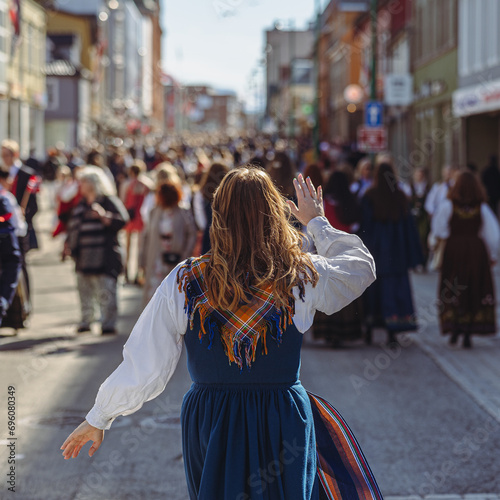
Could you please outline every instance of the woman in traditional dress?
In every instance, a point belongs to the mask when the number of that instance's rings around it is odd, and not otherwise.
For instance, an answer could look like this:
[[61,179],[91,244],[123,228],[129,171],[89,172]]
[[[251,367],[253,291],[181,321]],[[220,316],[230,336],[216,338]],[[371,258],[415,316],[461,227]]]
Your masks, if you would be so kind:
[[[94,441],[88,453],[93,455],[102,443],[104,432],[117,416],[135,412],[147,401],[159,395],[172,375],[182,350],[182,344],[186,344],[189,371],[194,383],[184,397],[181,413],[183,453],[189,495],[192,500],[233,500],[237,499],[306,500],[325,498],[381,499],[380,491],[355,438],[341,417],[327,402],[306,392],[298,379],[302,334],[311,326],[316,309],[332,314],[358,296],[375,278],[374,260],[359,238],[334,229],[323,216],[322,194],[300,176],[295,182],[299,207],[289,201],[290,210],[308,229],[315,241],[319,255],[306,254],[301,250],[300,235],[289,222],[286,202],[263,169],[237,168],[226,175],[214,196],[211,253],[183,262],[163,281],[136,324],[124,348],[124,361],[100,387],[95,404],[82,424],[70,434],[61,447],[65,459],[77,457],[86,441]],[[270,481],[266,474],[271,463],[275,473]]]
[[377,281],[369,287],[364,297],[365,319],[367,331],[367,341],[370,341],[371,330],[375,327],[381,327],[387,330],[389,345],[397,343],[396,334],[405,331],[413,331],[417,329],[408,271],[424,263],[417,230],[410,211],[409,202],[405,194],[401,189],[391,163],[384,162],[376,165],[373,185],[365,194],[362,200],[362,222],[359,234],[375,259],[377,270]]
[[182,190],[179,184],[168,181],[159,185],[156,191],[156,205],[151,211],[144,232],[139,255],[139,264],[144,277],[143,305],[147,304],[162,281],[176,266],[180,262],[193,255],[193,251],[196,241],[196,227],[190,210],[180,207],[180,202],[182,198]]
[[[324,201],[325,215],[329,222],[334,228],[350,233],[354,233],[359,230],[361,217],[360,208],[355,196],[350,190],[348,177],[344,172],[334,171],[330,176],[324,188]],[[342,341],[362,338],[362,323],[363,315],[362,298],[357,298],[340,311],[332,315],[328,315],[318,311],[316,314],[313,326],[313,338],[324,338],[334,347],[338,347]]]
[[497,260],[500,241],[500,231],[497,219],[486,201],[486,195],[476,175],[471,172],[463,171],[456,178],[446,200],[442,202],[432,221],[432,236],[446,240],[443,255],[438,293],[441,333],[450,335],[450,344],[456,344],[460,335],[463,335],[463,347],[468,348],[472,347],[471,334],[492,334],[496,333],[495,294],[491,267]]

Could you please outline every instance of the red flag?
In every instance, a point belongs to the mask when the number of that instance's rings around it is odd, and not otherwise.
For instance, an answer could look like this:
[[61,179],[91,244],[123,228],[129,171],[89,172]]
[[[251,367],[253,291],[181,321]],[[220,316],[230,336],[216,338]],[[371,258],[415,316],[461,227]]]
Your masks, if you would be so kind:
[[13,57],[19,43],[21,39],[20,36],[21,10],[20,0],[10,0],[9,16],[13,27],[13,34],[11,44],[11,57]]

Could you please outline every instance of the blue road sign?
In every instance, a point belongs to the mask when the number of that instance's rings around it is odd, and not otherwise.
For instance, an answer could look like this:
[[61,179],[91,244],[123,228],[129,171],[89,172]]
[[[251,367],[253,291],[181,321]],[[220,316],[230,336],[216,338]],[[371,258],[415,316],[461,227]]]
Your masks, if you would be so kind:
[[365,108],[365,125],[369,127],[378,127],[382,126],[383,118],[383,103],[376,101],[371,101],[366,103]]

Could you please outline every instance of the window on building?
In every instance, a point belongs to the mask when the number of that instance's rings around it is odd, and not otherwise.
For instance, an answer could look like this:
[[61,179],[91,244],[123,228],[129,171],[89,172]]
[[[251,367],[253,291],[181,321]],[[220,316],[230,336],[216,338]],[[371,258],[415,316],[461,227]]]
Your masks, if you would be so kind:
[[292,83],[302,85],[308,85],[312,84],[313,80],[313,61],[305,59],[298,59],[293,62],[292,71]]
[[416,60],[429,59],[451,48],[456,44],[458,0],[416,0],[414,13],[416,25],[415,48]]
[[5,87],[7,78],[7,66],[9,59],[9,35],[8,22],[10,22],[7,11],[8,5],[6,1],[0,1],[0,87]]

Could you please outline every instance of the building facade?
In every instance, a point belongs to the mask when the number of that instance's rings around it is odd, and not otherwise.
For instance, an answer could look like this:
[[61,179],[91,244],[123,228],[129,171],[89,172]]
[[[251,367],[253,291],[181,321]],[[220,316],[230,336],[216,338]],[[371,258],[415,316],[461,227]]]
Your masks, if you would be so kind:
[[489,163],[492,156],[500,157],[500,37],[498,30],[500,19],[500,3],[494,0],[475,1],[459,0],[458,56],[458,88],[453,95],[453,115],[460,121],[462,134],[460,144],[460,153],[465,162],[472,164],[481,170]]
[[46,99],[45,76],[43,72],[45,57],[45,46],[47,14],[43,6],[32,0],[24,0],[20,11],[19,28],[17,33],[9,13],[10,3],[5,0],[0,1],[0,137],[9,137],[19,142],[21,157],[27,157],[32,150],[41,157],[44,153],[44,112]]
[[421,0],[413,3],[413,21],[414,31],[412,51],[412,68],[414,76],[413,137],[406,162],[402,167],[405,173],[410,173],[415,167],[422,166],[429,168],[433,179],[438,179],[443,166],[447,164],[460,164],[463,160],[460,156],[460,147],[461,127],[460,122],[452,114],[452,97],[458,85],[458,55],[457,48],[458,0]]
[[[91,75],[92,84],[91,101],[91,114],[95,129],[95,134],[100,140],[108,136],[123,136],[135,133],[140,143],[144,130],[151,130],[151,122],[154,112],[153,93],[155,78],[161,79],[154,68],[159,61],[154,59],[159,45],[158,36],[160,36],[158,16],[159,3],[154,1],[112,0],[90,0],[83,2],[76,0],[58,0],[57,7],[59,11],[79,17],[96,19],[95,42],[92,48]],[[158,119],[157,129],[162,132],[163,112]],[[163,95],[159,98],[160,106],[163,101]]]
[[47,80],[47,106],[45,114],[45,141],[46,149],[62,142],[68,150],[78,146],[86,146],[96,134],[97,130],[92,114],[93,88],[93,78],[92,69],[95,64],[97,37],[97,15],[80,16],[55,10],[48,19],[47,32],[47,44],[45,72]]
[[[300,131],[301,124],[307,121],[312,112],[315,88],[312,69],[313,53],[315,35],[312,25],[309,30],[302,31],[293,29],[283,30],[277,22],[274,29],[266,31],[265,45],[266,59],[266,119],[281,135],[294,136]],[[301,83],[299,73],[304,77]],[[311,107],[309,116],[306,116],[309,109]]]
[[362,50],[362,46],[356,43],[355,23],[361,13],[366,12],[368,8],[368,1],[353,1],[331,0],[321,16],[321,27],[319,47],[319,83],[320,87],[319,102],[320,137],[324,140],[333,140],[338,143],[348,143],[355,142],[357,128],[362,122],[363,109],[360,105],[362,99],[356,104],[346,100],[346,90],[349,85],[359,85],[360,77]]

